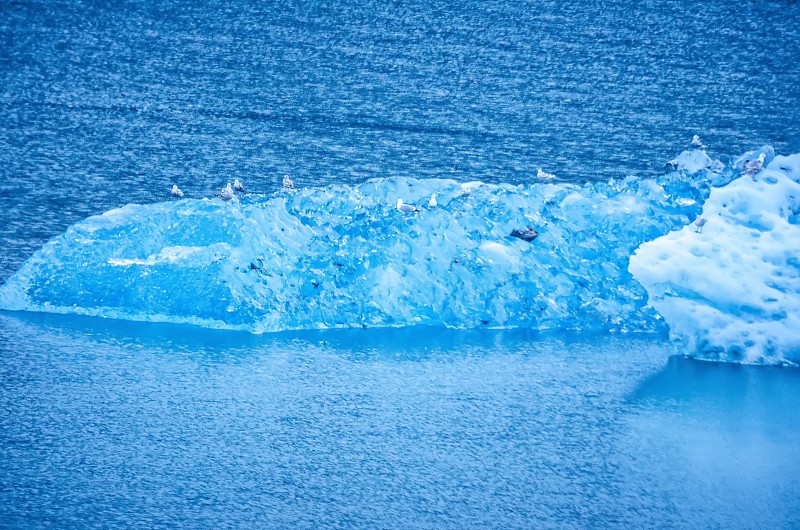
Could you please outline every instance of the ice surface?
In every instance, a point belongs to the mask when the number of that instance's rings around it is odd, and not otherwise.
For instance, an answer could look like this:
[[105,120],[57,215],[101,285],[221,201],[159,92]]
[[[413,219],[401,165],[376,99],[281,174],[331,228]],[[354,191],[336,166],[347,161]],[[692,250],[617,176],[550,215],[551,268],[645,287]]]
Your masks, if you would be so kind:
[[[82,221],[45,245],[0,290],[0,308],[75,313],[117,318],[177,322],[258,332],[306,328],[441,325],[452,327],[526,327],[538,329],[665,330],[662,320],[646,304],[647,294],[627,270],[629,255],[642,243],[684,225],[695,217],[708,190],[705,179],[674,173],[658,182],[629,180],[595,184],[538,183],[520,186],[399,178],[373,180],[359,185],[285,191],[271,196],[244,196],[241,201],[185,200],[146,205],[131,205]],[[436,192],[438,207],[407,214],[396,209],[397,199],[424,206]],[[539,233],[531,243],[511,236],[512,232],[532,227]]]
[[733,164],[734,168],[738,170],[742,170],[748,162],[757,160],[762,153],[765,156],[764,167],[767,167],[775,157],[775,152],[772,146],[767,145],[758,149],[749,151],[745,153],[736,159]]
[[688,173],[693,174],[705,169],[720,168],[707,154],[704,150],[698,149],[690,149],[682,152],[674,159],[667,163],[677,170],[682,170]]
[[[190,323],[210,327],[264,332],[291,329],[428,325],[462,328],[489,327],[652,332],[668,329],[688,346],[686,352],[728,360],[767,362],[796,359],[800,312],[800,235],[797,224],[800,158],[770,155],[768,168],[754,178],[742,177],[736,163],[726,167],[698,150],[680,155],[676,170],[656,180],[631,179],[581,185],[541,181],[521,186],[403,178],[376,179],[358,185],[282,191],[270,196],[243,196],[241,201],[185,200],[146,205],[131,205],[79,222],[38,250],[0,290],[0,308],[94,315],[113,318]],[[397,200],[424,206],[435,193],[438,206],[405,213],[396,208]],[[530,242],[510,235],[531,228],[539,235]],[[694,221],[701,215],[707,221],[701,232]]]
[[[768,168],[753,177],[742,176],[724,187],[713,189],[700,216],[707,221],[701,231],[690,225],[641,246],[631,258],[630,271],[648,289],[651,303],[669,324],[671,334],[685,344],[688,351],[705,358],[754,363],[797,363],[800,359],[800,228],[797,217],[800,207],[800,154],[789,157],[775,156]],[[770,149],[749,152],[734,163],[736,168]]]

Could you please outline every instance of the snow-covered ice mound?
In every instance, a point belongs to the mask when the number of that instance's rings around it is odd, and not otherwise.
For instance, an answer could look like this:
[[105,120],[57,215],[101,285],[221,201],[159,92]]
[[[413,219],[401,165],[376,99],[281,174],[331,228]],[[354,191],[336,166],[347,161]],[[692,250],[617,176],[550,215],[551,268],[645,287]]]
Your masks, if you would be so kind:
[[724,187],[713,189],[703,208],[700,222],[680,229],[641,246],[631,258],[629,271],[648,289],[651,304],[666,319],[672,335],[684,343],[688,351],[705,358],[754,363],[797,363],[800,359],[800,226],[797,221],[800,210],[800,154],[789,157],[776,156],[766,169],[753,176],[742,176]]

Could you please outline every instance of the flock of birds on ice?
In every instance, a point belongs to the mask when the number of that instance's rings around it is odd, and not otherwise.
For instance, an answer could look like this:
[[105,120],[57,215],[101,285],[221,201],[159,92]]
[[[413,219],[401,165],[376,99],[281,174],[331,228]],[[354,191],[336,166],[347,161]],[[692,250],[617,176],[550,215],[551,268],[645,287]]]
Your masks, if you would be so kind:
[[[245,186],[240,180],[235,179],[233,183],[228,182],[227,185],[215,193],[215,197],[219,198],[226,202],[233,200],[238,200],[236,193],[245,191]],[[410,213],[422,211],[415,206],[404,203],[402,199],[398,199],[396,208],[403,213]],[[282,182],[282,186],[284,190],[290,191],[295,189],[294,183],[288,175],[284,175]],[[185,193],[176,184],[171,187],[171,196],[178,199],[185,197]],[[547,173],[538,168],[536,178],[543,180],[553,180],[556,178],[554,174]],[[436,198],[437,194],[433,193],[428,203],[428,209],[436,208],[438,205]],[[461,196],[468,196],[471,192],[471,186],[468,184],[463,184]]]
[[[760,153],[758,158],[745,161],[742,167],[742,175],[754,177],[754,176],[762,171],[766,156],[764,153]],[[691,146],[697,149],[705,150],[706,146],[702,142],[699,135],[694,135],[690,143]]]
[[[764,153],[760,153],[756,159],[746,160],[742,166],[742,175],[750,176],[755,179],[755,176],[762,171],[766,156]],[[702,217],[698,217],[693,224],[695,233],[703,233],[703,228],[707,223],[707,219]],[[698,135],[694,135],[690,143],[693,148],[704,150],[706,146],[702,142]]]
[[[237,199],[236,192],[241,193],[245,191],[245,187],[240,180],[235,179],[233,185],[229,182],[214,195],[226,202]],[[754,176],[762,171],[766,155],[762,152],[757,158],[745,161],[742,167],[742,175]],[[511,235],[529,242],[536,238],[537,233],[532,227],[522,230],[515,230]],[[422,211],[417,206],[405,203],[402,198],[398,198],[396,205],[397,210],[405,214],[410,213],[416,213]],[[545,181],[555,180],[556,176],[541,169],[537,170],[536,178]],[[283,177],[282,184],[284,190],[290,191],[295,189],[294,183],[287,174]],[[693,148],[704,150],[705,146],[698,135],[694,135],[690,143]],[[696,232],[700,234],[708,221],[704,218],[698,217],[694,223]],[[183,198],[185,194],[177,185],[172,185],[171,194],[174,198]],[[435,192],[431,197],[427,205],[429,209],[435,209],[438,205]],[[468,196],[473,188],[468,184],[462,184],[462,197]]]

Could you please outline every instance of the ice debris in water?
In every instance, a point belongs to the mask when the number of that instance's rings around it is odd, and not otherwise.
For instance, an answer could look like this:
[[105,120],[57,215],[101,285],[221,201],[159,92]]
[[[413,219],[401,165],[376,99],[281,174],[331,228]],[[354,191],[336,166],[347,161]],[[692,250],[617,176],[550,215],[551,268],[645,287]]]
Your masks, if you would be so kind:
[[536,178],[537,178],[541,180],[553,180],[557,177],[554,174],[548,173],[539,168],[537,171]]
[[684,151],[674,159],[667,163],[677,170],[681,170],[687,173],[692,174],[705,170],[710,170],[715,172],[719,172],[724,168],[724,164],[717,160],[712,160],[704,150],[699,148]]
[[629,270],[646,288],[653,306],[665,319],[673,336],[685,344],[687,352],[704,358],[751,363],[780,363],[797,364],[800,360],[800,226],[797,221],[800,210],[800,155],[785,157],[768,156],[772,148],[763,148],[737,160],[733,166],[741,169],[748,160],[758,160],[759,156],[774,158],[767,168],[753,177],[744,175],[724,187],[714,189],[703,206],[702,217],[705,226],[695,223],[701,230],[688,226],[642,245],[631,258]]

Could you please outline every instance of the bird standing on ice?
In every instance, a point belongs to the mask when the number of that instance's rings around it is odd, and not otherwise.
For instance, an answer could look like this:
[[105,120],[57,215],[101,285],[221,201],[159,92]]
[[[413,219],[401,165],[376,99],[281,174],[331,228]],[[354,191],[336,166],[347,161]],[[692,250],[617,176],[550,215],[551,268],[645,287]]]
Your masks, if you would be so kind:
[[282,183],[284,189],[289,190],[295,189],[294,188],[294,184],[292,180],[290,179],[288,175],[284,175]]
[[693,137],[691,141],[691,146],[692,146],[699,149],[705,149],[706,146],[703,144],[699,136],[700,135],[693,135]]
[[234,192],[231,183],[227,183],[227,185],[216,193],[216,196],[226,202],[231,200],[235,198]]
[[763,165],[766,155],[762,152],[756,160],[749,160],[744,163],[743,175],[754,176],[762,171]]
[[436,208],[438,205],[436,198],[436,193],[432,194],[430,201],[429,199],[428,208],[431,209]]
[[237,179],[235,179],[233,185],[233,189],[236,191],[243,192],[245,189],[244,185]]
[[548,173],[539,168],[537,171],[537,175],[536,175],[538,179],[546,180],[550,180],[555,179],[555,175],[553,174]]
[[420,210],[414,206],[408,204],[404,204],[402,199],[398,199],[397,204],[397,206],[396,206],[398,210],[404,213],[419,212]]
[[705,225],[708,221],[706,219],[701,217],[701,218],[696,219],[695,223],[694,223],[696,227],[695,230],[696,233],[702,233],[702,230]]
[[177,198],[181,198],[184,197],[184,193],[182,190],[181,191],[177,185],[173,185],[171,191],[172,196]]
[[460,197],[469,197],[472,191],[479,188],[482,184],[481,182],[473,181],[474,182],[461,183],[460,187],[461,189]]

